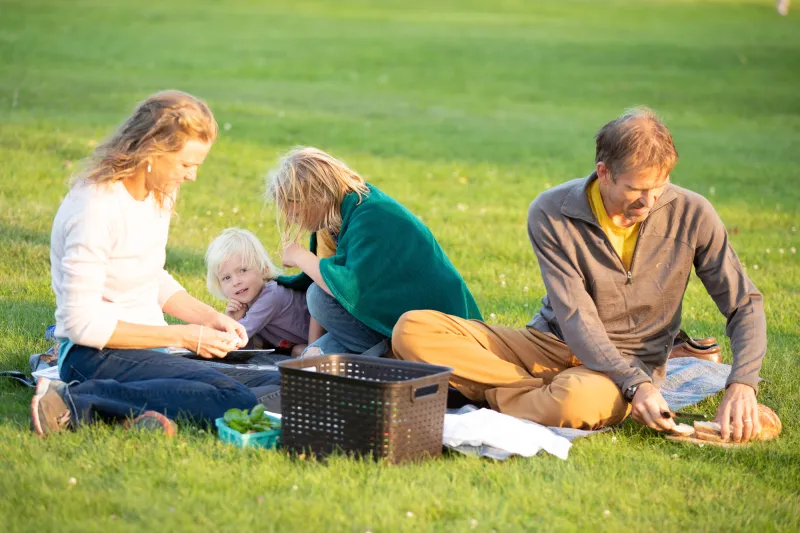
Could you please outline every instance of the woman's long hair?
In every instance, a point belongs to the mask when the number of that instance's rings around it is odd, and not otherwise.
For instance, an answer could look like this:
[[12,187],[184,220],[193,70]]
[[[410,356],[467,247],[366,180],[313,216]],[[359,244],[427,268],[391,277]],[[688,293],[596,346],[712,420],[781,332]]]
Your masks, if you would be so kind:
[[[71,186],[81,183],[92,183],[97,184],[122,180],[135,174],[147,160],[161,154],[180,151],[189,139],[211,143],[217,138],[218,126],[208,105],[192,95],[180,91],[170,90],[154,94],[138,105],[131,116],[121,125],[111,137],[98,146],[85,163],[85,168],[72,179]],[[152,191],[159,206],[164,206],[167,195],[148,183],[147,188]]]
[[[322,228],[337,234],[342,224],[340,209],[342,201],[345,195],[353,192],[359,195],[359,201],[369,190],[364,179],[343,162],[320,150],[312,147],[296,147],[281,158],[277,166],[268,173],[266,181],[266,197],[277,205],[277,219],[283,245],[296,241],[302,231],[315,231]],[[290,202],[300,209],[295,220],[289,220],[287,213]],[[316,223],[319,227],[313,228]]]

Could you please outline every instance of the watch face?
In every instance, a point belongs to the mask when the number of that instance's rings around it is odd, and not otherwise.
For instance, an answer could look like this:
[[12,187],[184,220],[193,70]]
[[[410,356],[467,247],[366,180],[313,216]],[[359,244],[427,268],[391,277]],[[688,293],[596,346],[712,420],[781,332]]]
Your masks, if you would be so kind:
[[638,384],[633,386],[629,387],[625,392],[624,396],[627,401],[631,402],[638,388]]

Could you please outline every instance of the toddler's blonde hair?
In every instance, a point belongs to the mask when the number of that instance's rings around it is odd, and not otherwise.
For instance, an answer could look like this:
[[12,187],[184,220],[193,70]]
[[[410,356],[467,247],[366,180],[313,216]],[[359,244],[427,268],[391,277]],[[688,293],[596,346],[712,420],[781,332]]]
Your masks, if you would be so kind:
[[219,267],[228,259],[237,255],[241,257],[243,267],[258,270],[265,281],[276,279],[280,273],[271,260],[263,245],[255,235],[249,231],[236,227],[224,230],[212,241],[207,250],[205,258],[207,269],[207,287],[210,293],[216,297],[223,300],[227,299],[224,294],[219,279]]

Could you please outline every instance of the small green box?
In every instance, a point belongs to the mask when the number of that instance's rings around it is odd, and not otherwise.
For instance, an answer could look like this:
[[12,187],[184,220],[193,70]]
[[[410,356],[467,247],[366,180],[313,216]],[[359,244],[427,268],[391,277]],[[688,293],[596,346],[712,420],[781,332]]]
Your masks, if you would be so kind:
[[[219,438],[222,442],[233,444],[240,448],[253,447],[268,449],[273,449],[279,447],[281,443],[281,427],[268,431],[243,434],[229,427],[223,418],[216,418],[215,423],[218,430]],[[272,422],[280,425],[281,420],[270,415],[266,415]]]

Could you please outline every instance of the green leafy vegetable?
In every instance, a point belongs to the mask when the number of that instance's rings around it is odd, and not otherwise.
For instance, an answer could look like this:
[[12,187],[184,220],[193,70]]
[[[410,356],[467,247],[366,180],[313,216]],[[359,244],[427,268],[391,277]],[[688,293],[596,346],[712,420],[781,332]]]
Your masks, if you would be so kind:
[[264,416],[265,410],[265,406],[262,404],[257,404],[252,410],[249,417],[251,422],[257,422],[261,420]]
[[280,427],[280,423],[271,419],[265,412],[265,407],[261,404],[257,404],[251,411],[236,409],[230,409],[224,415],[223,419],[230,428],[243,434],[254,432],[260,432],[269,431]]
[[235,409],[235,408],[227,411],[224,415],[224,422],[229,423],[240,416],[242,411],[239,409]]

